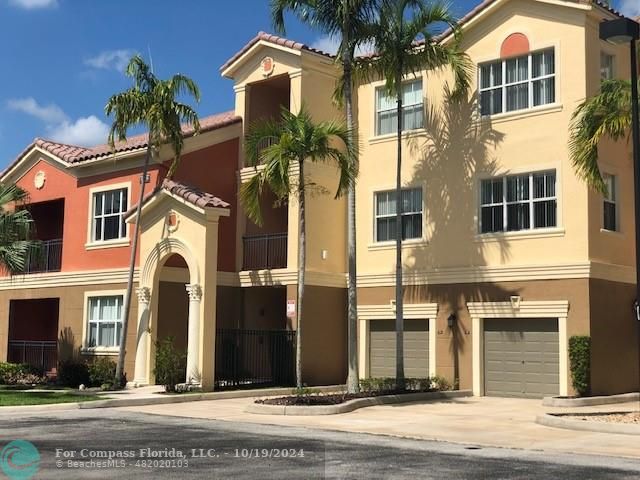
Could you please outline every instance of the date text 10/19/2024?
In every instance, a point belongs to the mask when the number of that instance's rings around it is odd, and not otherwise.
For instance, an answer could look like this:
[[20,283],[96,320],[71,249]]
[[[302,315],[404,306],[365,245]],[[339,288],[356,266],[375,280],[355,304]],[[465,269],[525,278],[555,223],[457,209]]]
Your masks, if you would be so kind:
[[175,459],[198,458],[218,458],[222,457],[239,458],[305,458],[305,450],[300,448],[232,448],[223,450],[211,448],[194,448],[185,450],[173,448],[165,448],[161,449],[145,448],[134,450],[98,450],[88,449],[70,450],[59,448],[55,449],[55,458],[67,460],[76,459],[104,459],[108,460],[119,459]]

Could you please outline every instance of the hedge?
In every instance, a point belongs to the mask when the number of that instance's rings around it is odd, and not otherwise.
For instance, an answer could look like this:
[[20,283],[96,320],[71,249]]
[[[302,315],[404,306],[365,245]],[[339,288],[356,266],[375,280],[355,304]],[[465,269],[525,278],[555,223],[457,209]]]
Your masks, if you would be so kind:
[[579,396],[585,396],[589,395],[591,390],[590,377],[591,357],[591,340],[589,336],[572,336],[569,340],[569,355],[572,384],[575,391]]

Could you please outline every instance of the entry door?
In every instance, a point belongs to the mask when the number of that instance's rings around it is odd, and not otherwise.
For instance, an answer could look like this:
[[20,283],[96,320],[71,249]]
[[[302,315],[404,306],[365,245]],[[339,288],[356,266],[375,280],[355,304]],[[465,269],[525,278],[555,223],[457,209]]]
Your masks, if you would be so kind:
[[485,319],[484,324],[484,383],[486,395],[495,396],[537,398],[559,394],[559,354],[558,323],[557,319]]
[[[385,377],[396,377],[396,345],[395,320],[371,320],[370,325],[369,351],[370,357],[370,377],[376,378]],[[429,320],[404,320],[404,350],[405,376],[411,378],[425,378],[429,376]]]

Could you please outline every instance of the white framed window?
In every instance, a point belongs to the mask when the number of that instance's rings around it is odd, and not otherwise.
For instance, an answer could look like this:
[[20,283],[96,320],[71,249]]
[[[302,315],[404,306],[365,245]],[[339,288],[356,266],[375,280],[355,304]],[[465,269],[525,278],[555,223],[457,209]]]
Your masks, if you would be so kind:
[[607,190],[603,200],[603,229],[610,231],[619,231],[618,218],[618,201],[617,176],[606,174],[603,177]]
[[615,76],[615,56],[611,54],[605,52],[601,52],[600,57],[600,64],[601,80],[612,80]]
[[556,103],[555,82],[556,73],[555,62],[555,50],[551,48],[517,57],[481,64],[479,70],[480,111],[482,115],[491,115],[523,110],[544,105]]
[[482,180],[480,187],[480,233],[506,232],[557,227],[557,219],[556,174],[555,170],[507,176]]
[[[413,130],[423,128],[424,124],[424,106],[422,84],[422,79],[416,79],[403,84],[402,99],[403,105],[402,109],[403,115],[403,130]],[[376,90],[376,135],[380,136],[396,132],[398,128],[397,113],[397,103],[395,98],[387,95],[384,91],[384,87],[378,87]]]
[[116,188],[118,189],[99,191],[92,194],[92,219],[91,242],[102,242],[127,238],[127,228],[123,217],[128,208],[128,188]]
[[[394,241],[396,238],[396,214],[397,210],[396,191],[394,190],[375,192],[375,242],[382,242]],[[422,188],[402,189],[402,236],[403,240],[412,239],[418,239],[422,238],[423,225],[423,195]]]
[[118,348],[122,325],[123,305],[123,295],[109,295],[107,296],[92,296],[87,298],[87,323],[86,346],[90,348],[100,347],[105,348]]

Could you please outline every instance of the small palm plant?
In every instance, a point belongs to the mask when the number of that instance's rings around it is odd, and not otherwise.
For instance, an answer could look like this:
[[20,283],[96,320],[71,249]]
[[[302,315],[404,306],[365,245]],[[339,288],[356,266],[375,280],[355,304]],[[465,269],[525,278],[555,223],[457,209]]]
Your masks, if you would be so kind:
[[[260,200],[263,191],[269,188],[280,202],[294,195],[298,203],[298,265],[296,326],[297,330],[296,355],[296,386],[302,389],[302,321],[306,257],[306,197],[309,188],[313,188],[305,173],[305,166],[307,162],[331,163],[338,168],[339,176],[336,198],[345,193],[355,176],[355,163],[356,153],[354,145],[350,141],[350,132],[343,124],[331,121],[315,123],[303,106],[298,114],[291,113],[287,108],[282,108],[279,120],[263,120],[251,125],[245,140],[246,161],[249,166],[262,166],[250,180],[242,185],[240,192],[240,200],[249,218],[260,226],[263,222]],[[297,169],[297,178],[291,178],[290,171]],[[342,149],[334,146],[335,142],[342,144]]]
[[131,58],[126,70],[126,75],[132,79],[134,84],[130,89],[112,96],[105,107],[106,115],[115,117],[109,135],[109,143],[114,150],[116,141],[126,141],[129,129],[135,126],[142,125],[148,128],[148,141],[142,175],[142,182],[136,214],[135,231],[133,236],[126,294],[125,294],[119,354],[116,371],[115,384],[120,384],[124,368],[125,348],[131,302],[136,255],[140,226],[140,215],[145,192],[145,185],[150,159],[161,146],[167,144],[173,151],[174,157],[166,178],[171,178],[178,166],[184,140],[182,126],[182,121],[191,126],[196,134],[200,128],[198,116],[192,107],[177,100],[180,95],[190,95],[199,103],[200,92],[194,81],[179,73],[166,80],[158,79],[140,56],[137,55]]
[[[374,75],[385,80],[384,90],[387,95],[396,98],[397,131],[396,196],[395,238],[396,244],[396,283],[395,287],[396,313],[396,375],[398,387],[403,389],[404,383],[403,332],[404,328],[403,309],[402,256],[402,183],[401,178],[402,158],[403,110],[403,83],[406,75],[416,75],[423,71],[449,70],[453,73],[455,84],[451,96],[459,98],[467,92],[470,82],[471,63],[468,57],[459,47],[459,27],[447,3],[437,1],[429,2],[422,0],[381,0],[378,19],[372,26],[371,36],[377,55],[369,58],[360,59],[358,63],[360,75],[369,76]],[[442,42],[438,34],[441,30],[441,26],[448,26],[453,34],[453,41]]]
[[23,207],[28,200],[28,193],[15,184],[0,184],[0,264],[10,275],[24,273],[28,268],[30,258],[38,257],[40,250],[40,242],[33,240],[35,226],[29,211]]

